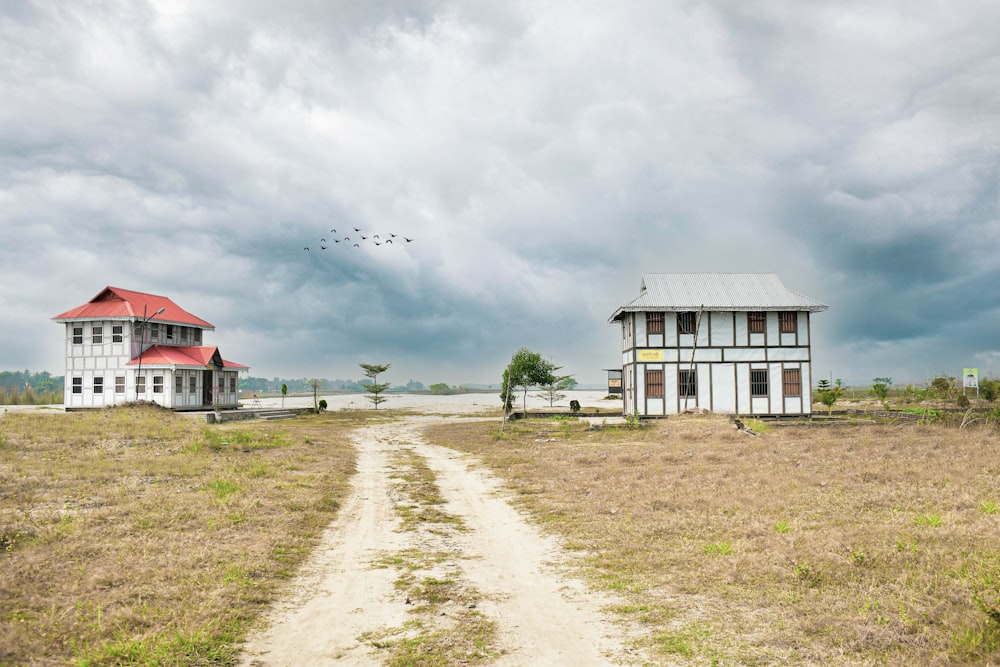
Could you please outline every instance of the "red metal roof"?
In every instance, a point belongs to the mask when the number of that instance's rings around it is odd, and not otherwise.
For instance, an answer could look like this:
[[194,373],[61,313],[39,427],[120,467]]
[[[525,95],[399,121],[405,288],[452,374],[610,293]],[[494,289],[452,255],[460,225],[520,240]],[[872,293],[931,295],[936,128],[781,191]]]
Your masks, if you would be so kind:
[[[192,366],[203,367],[220,363],[226,368],[232,370],[245,370],[249,367],[222,359],[217,347],[203,346],[178,346],[159,345],[151,347],[142,353],[142,365]],[[138,356],[126,364],[130,366],[137,366],[139,362]]]
[[167,297],[149,294],[108,286],[88,302],[52,318],[54,320],[84,320],[117,318],[142,320],[144,313],[149,316],[163,308],[163,312],[149,318],[151,321],[197,327],[214,330],[214,325],[182,309]]

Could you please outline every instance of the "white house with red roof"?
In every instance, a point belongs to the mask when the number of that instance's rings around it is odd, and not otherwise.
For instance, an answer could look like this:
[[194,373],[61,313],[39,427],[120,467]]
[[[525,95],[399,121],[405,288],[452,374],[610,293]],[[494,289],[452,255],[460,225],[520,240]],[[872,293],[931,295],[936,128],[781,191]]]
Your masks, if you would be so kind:
[[65,410],[99,408],[135,401],[149,401],[176,410],[234,409],[238,407],[238,373],[249,368],[223,359],[217,347],[203,345],[203,332],[214,331],[214,325],[182,309],[169,298],[108,286],[86,303],[51,318],[65,325]]

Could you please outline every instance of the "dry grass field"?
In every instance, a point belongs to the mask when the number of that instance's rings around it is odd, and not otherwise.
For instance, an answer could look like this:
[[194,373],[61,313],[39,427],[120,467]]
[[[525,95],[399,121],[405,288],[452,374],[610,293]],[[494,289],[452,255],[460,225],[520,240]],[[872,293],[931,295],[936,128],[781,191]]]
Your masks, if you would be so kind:
[[[639,643],[665,664],[743,665],[787,664],[889,665],[1000,664],[1000,435],[983,421],[966,426],[921,423],[760,425],[757,438],[736,430],[728,419],[715,416],[683,416],[645,423],[640,429],[560,419],[514,421],[501,434],[498,421],[456,420],[428,429],[427,440],[475,454],[515,491],[519,504],[579,557],[581,572],[598,587],[619,594],[613,613],[644,630]],[[54,415],[8,413],[0,422],[0,665],[234,665],[239,645],[336,515],[356,463],[349,434],[370,419],[394,419],[403,413],[341,410],[282,422],[250,422],[210,425],[157,409],[121,409]]]
[[334,518],[354,467],[354,453],[345,435],[360,421],[353,413],[332,413],[289,422],[236,423],[213,426],[155,408],[120,408],[94,412],[51,415],[9,413],[0,419],[0,665],[234,665],[238,642],[307,554],[322,529]]
[[1000,440],[994,427],[981,423],[961,429],[938,424],[760,425],[758,438],[736,430],[728,419],[712,416],[682,416],[649,423],[642,429],[610,428],[591,430],[581,422],[548,419],[514,422],[502,435],[494,422],[438,426],[426,434],[430,441],[475,454],[514,487],[522,506],[578,553],[583,571],[593,583],[622,596],[614,612],[647,628],[642,644],[668,663],[746,665],[786,664],[887,665],[1000,664]]

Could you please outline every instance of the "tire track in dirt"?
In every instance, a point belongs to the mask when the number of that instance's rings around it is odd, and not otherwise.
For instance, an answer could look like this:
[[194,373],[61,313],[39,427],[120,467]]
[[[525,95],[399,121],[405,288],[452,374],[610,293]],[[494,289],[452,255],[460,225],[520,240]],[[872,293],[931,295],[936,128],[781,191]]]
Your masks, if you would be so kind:
[[[501,485],[487,472],[473,466],[474,460],[447,448],[426,443],[420,434],[424,426],[441,420],[437,417],[413,417],[364,427],[355,436],[359,464],[350,493],[336,522],[325,531],[321,544],[296,579],[293,594],[273,611],[268,629],[247,643],[243,667],[290,667],[294,665],[380,665],[382,656],[371,639],[402,628],[412,616],[404,594],[393,586],[399,571],[373,564],[388,561],[393,554],[448,554],[446,561],[436,563],[434,576],[446,571],[477,598],[470,604],[456,601],[454,610],[445,606],[436,619],[421,619],[443,628],[462,620],[458,605],[475,607],[475,611],[496,624],[500,656],[488,664],[503,667],[530,665],[571,665],[578,667],[625,664],[633,657],[624,649],[622,628],[604,617],[599,608],[609,600],[589,591],[579,581],[565,577],[559,566],[566,561],[556,542],[543,536],[504,500]],[[445,512],[460,519],[461,527],[441,525],[404,530],[395,508],[402,495],[396,486],[402,473],[399,452],[408,450],[420,457],[434,474]]]

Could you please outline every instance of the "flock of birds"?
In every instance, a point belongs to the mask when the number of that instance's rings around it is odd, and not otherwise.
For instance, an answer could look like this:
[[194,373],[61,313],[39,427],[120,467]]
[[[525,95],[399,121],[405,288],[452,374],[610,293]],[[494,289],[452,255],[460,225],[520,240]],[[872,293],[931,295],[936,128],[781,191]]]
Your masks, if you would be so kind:
[[[344,243],[347,247],[353,245],[354,248],[360,248],[362,243],[372,243],[376,246],[379,246],[413,242],[414,239],[399,235],[394,233],[390,233],[383,238],[378,234],[364,234],[360,228],[353,227],[355,237],[345,235],[341,238],[336,238],[331,235],[338,233],[336,229],[330,229],[331,236],[329,242],[327,238],[321,238],[318,243],[320,250],[326,250],[334,244]],[[310,246],[305,246],[303,251],[310,251]]]

